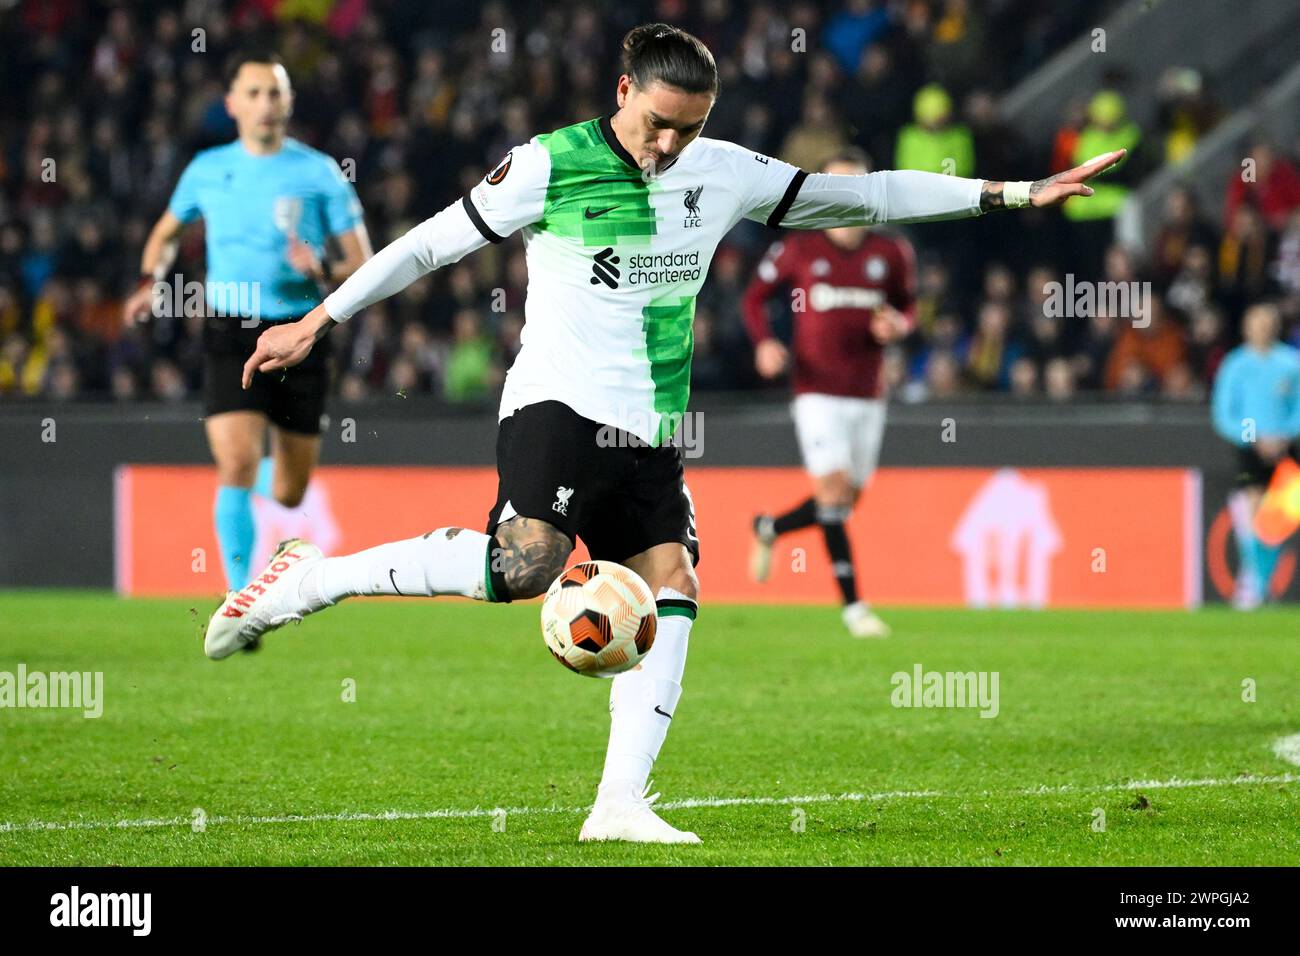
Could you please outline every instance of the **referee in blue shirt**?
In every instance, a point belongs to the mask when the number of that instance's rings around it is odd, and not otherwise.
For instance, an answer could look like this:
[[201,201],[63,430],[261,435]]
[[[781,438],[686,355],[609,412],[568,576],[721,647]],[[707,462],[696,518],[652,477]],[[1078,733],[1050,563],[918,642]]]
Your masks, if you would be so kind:
[[1268,586],[1280,550],[1260,542],[1253,532],[1253,519],[1278,463],[1287,456],[1300,457],[1296,439],[1300,432],[1300,351],[1278,341],[1281,317],[1273,304],[1255,304],[1245,312],[1242,327],[1244,342],[1226,356],[1217,374],[1212,395],[1212,415],[1215,432],[1237,447],[1236,490],[1228,502],[1239,553],[1239,566],[1234,604],[1241,609],[1254,609],[1268,596]]
[[[321,418],[329,380],[328,347],[294,369],[256,377],[248,391],[241,388],[242,365],[255,348],[263,323],[294,320],[319,305],[327,289],[355,271],[372,253],[356,193],[333,159],[285,135],[294,99],[287,71],[274,55],[249,53],[232,62],[225,104],[238,129],[238,140],[197,154],[182,174],[168,207],[150,233],[141,259],[141,285],[123,307],[128,324],[149,317],[164,282],[175,259],[178,235],[185,224],[204,219],[207,265],[205,290],[206,432],[220,479],[213,515],[229,589],[239,589],[247,583],[255,534],[251,497],[254,491],[292,508],[301,501],[319,455]],[[269,429],[271,456],[262,460]]]

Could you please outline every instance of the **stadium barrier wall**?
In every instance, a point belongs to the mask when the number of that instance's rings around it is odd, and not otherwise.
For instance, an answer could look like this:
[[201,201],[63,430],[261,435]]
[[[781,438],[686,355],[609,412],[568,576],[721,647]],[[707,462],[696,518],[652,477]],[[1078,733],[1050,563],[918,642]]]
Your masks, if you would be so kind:
[[[887,468],[877,474],[850,523],[860,584],[872,600],[894,604],[1000,606],[1183,607],[1200,603],[1200,491],[1197,473],[1188,469],[1059,469]],[[259,540],[253,553],[267,556],[281,539],[303,535],[329,553],[348,553],[449,525],[482,527],[495,496],[495,470],[481,467],[327,467],[321,468],[304,502],[293,510],[259,499],[255,506]],[[712,600],[746,602],[833,601],[836,593],[818,528],[782,538],[775,554],[771,581],[761,587],[747,577],[750,518],[756,501],[794,502],[807,493],[807,480],[800,468],[700,467],[687,475],[703,550],[699,573],[703,593]],[[115,578],[118,592],[129,595],[191,595],[221,593],[223,586],[218,551],[207,510],[193,505],[211,501],[217,484],[206,466],[119,466],[116,477]]]
[[[866,591],[881,602],[1183,607],[1230,596],[1235,558],[1224,503],[1234,475],[1232,451],[1208,428],[1205,408],[1137,405],[1034,406],[973,403],[891,407],[881,470],[850,525]],[[213,480],[197,406],[10,405],[0,408],[0,587],[117,587],[125,593],[217,594],[220,564],[210,530]],[[495,415],[489,409],[455,411],[411,400],[331,409],[317,493],[325,495],[336,527],[336,552],[423,532],[443,524],[482,526],[494,492]],[[744,579],[749,518],[755,510],[787,507],[808,493],[787,408],[772,399],[706,396],[696,403],[686,477],[696,499],[703,554],[700,573],[709,600],[832,600],[823,547],[815,528],[783,540],[774,581],[760,592]],[[1274,592],[1296,597],[1295,555],[1289,544],[1274,578]],[[264,538],[294,530],[294,518],[263,502]]]

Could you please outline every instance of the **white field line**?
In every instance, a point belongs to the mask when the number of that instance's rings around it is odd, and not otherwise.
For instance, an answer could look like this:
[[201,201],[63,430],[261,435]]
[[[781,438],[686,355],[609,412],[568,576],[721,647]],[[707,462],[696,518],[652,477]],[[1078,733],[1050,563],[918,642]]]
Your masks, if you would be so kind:
[[[1169,789],[1300,783],[1300,773],[1277,775],[1245,775],[1227,778],[1144,780],[1097,786],[1064,785],[1035,787],[1004,791],[943,792],[939,791],[888,791],[872,793],[855,792],[778,797],[690,798],[654,804],[657,809],[665,810],[743,806],[797,806],[828,803],[871,803],[881,801],[912,799],[982,799],[1013,796],[1059,795]],[[585,807],[445,808],[422,811],[350,812],[256,816],[245,815],[205,817],[204,826],[234,825],[239,826],[327,822],[413,821],[426,820],[482,818],[503,812],[507,815],[584,814],[591,808]],[[190,827],[193,821],[189,816],[160,819],[0,822],[0,833]]]

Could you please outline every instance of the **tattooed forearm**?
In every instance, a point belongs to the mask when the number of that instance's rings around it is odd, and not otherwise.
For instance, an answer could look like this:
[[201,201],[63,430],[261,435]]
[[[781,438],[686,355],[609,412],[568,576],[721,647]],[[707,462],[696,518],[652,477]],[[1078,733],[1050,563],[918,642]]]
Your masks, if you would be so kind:
[[[1018,198],[1013,200],[1008,207],[1006,192],[1007,183],[1000,181],[986,181],[981,189],[980,204],[981,211],[987,211],[995,209],[1012,208],[1025,205],[1023,189],[1024,183],[1012,184],[1019,187],[1021,191]],[[1033,199],[1041,193],[1045,188],[1058,180],[1060,173],[1047,178],[1035,181],[1029,184],[1028,194],[1029,204],[1033,205]]]
[[543,594],[554,579],[563,571],[565,562],[572,550],[572,543],[563,532],[544,521],[520,516],[499,525],[495,535],[502,547],[499,554],[492,555],[491,559],[504,575],[510,596],[515,599],[522,599]]
[[1004,183],[999,181],[998,182],[986,181],[981,189],[980,206],[982,211],[1004,208],[1005,204],[1003,195]]

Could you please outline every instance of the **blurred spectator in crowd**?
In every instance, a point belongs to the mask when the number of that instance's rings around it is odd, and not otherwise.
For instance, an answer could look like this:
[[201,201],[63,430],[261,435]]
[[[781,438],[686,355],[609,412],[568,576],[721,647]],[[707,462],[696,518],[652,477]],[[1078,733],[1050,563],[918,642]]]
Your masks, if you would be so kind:
[[966,335],[960,316],[951,312],[944,312],[934,318],[929,333],[924,339],[922,344],[916,348],[913,366],[913,373],[916,378],[924,378],[931,359],[936,353],[945,353],[960,359],[966,355],[969,348],[969,339]]
[[1249,302],[1264,297],[1271,291],[1272,279],[1268,270],[1273,258],[1273,238],[1268,231],[1264,218],[1253,206],[1245,205],[1237,210],[1231,226],[1226,230],[1219,248],[1218,266],[1220,295],[1230,311],[1239,314]]
[[1157,297],[1145,302],[1131,321],[1123,322],[1107,363],[1105,375],[1105,389],[1130,397],[1157,394],[1170,382],[1177,384],[1186,355],[1184,336],[1180,328],[1166,316],[1165,309]]
[[857,69],[848,83],[844,84],[838,107],[847,124],[850,136],[872,156],[888,157],[892,154],[895,131],[907,121],[910,90],[905,78],[894,66],[892,49],[884,43],[875,43],[865,49]]
[[883,37],[890,28],[889,16],[886,4],[881,0],[849,0],[839,12],[830,18],[826,25],[824,35],[824,45],[836,58],[844,72],[851,74],[857,69],[864,49]]
[[942,262],[933,258],[928,258],[922,262],[919,270],[917,296],[915,310],[918,331],[922,339],[929,338],[933,335],[936,318],[943,312],[958,312],[959,306],[950,287],[950,274]]
[[1270,272],[1282,297],[1279,306],[1283,322],[1289,325],[1296,324],[1300,317],[1300,209],[1296,209],[1289,217],[1287,226],[1277,242],[1277,249]]
[[1187,362],[1192,375],[1200,382],[1212,382],[1228,350],[1225,322],[1221,311],[1215,306],[1207,303],[1190,312],[1187,358]]
[[1049,315],[1044,312],[1039,312],[1031,315],[1028,321],[1029,333],[1025,348],[1026,356],[1041,371],[1049,361],[1058,358],[1064,358],[1073,353],[1074,348],[1067,331],[1065,318]]
[[1023,159],[1025,148],[1017,133],[999,117],[996,97],[988,89],[978,88],[971,92],[965,100],[964,116],[972,137],[972,149],[986,175],[1022,178],[1042,174],[1033,170]]
[[0,394],[24,393],[29,395],[38,393],[40,386],[40,368],[38,363],[29,364],[30,352],[27,340],[20,333],[14,332],[9,334],[0,344]]
[[1074,97],[1068,101],[1061,123],[1053,137],[1049,167],[1051,173],[1059,173],[1075,166],[1074,157],[1077,152],[1079,139],[1087,119],[1087,103],[1083,97]]
[[1213,228],[1201,213],[1195,195],[1187,184],[1179,184],[1165,196],[1161,224],[1153,242],[1151,254],[1153,267],[1156,277],[1165,283],[1171,281],[1184,265],[1184,257],[1193,245],[1212,249],[1216,243],[1216,236]]
[[1231,232],[1236,224],[1238,211],[1244,206],[1253,207],[1262,217],[1267,226],[1272,229],[1282,229],[1291,212],[1300,206],[1300,172],[1291,160],[1278,153],[1273,143],[1265,137],[1257,137],[1240,169],[1234,172],[1227,186],[1224,216],[1224,229]]
[[1185,67],[1171,67],[1162,74],[1158,87],[1158,120],[1164,136],[1164,161],[1171,166],[1183,162],[1192,152],[1204,134],[1219,121],[1219,109],[1206,89],[1203,76],[1199,71]]
[[925,370],[924,390],[919,397],[928,400],[942,400],[957,397],[961,391],[961,366],[956,356],[946,351],[935,351],[930,357]]
[[1087,120],[1077,139],[1070,165],[1075,166],[1103,153],[1126,148],[1131,155],[1090,183],[1094,194],[1084,199],[1077,197],[1067,200],[1062,211],[1065,218],[1072,223],[1071,238],[1077,251],[1081,272],[1095,275],[1099,270],[1102,255],[1112,239],[1114,219],[1127,199],[1136,168],[1132,155],[1141,141],[1141,130],[1127,116],[1127,106],[1123,97],[1115,90],[1104,90],[1094,95],[1087,106]]
[[1215,275],[1213,258],[1210,249],[1202,245],[1188,247],[1182,259],[1182,267],[1169,283],[1165,296],[1169,305],[1185,314],[1189,314],[1209,304],[1214,294]]
[[966,371],[973,384],[986,391],[1005,390],[1009,385],[1009,374],[1011,366],[1023,353],[1023,346],[1012,337],[1010,306],[1004,302],[988,300],[979,309],[976,329],[969,346],[966,357]]
[[[899,130],[894,151],[894,168],[917,170],[963,177],[972,177],[975,166],[974,140],[970,129],[954,120],[952,98],[942,86],[931,82],[918,90],[913,99],[914,122]],[[951,265],[956,284],[964,287],[974,282],[978,271],[978,259],[962,253],[962,248],[974,238],[972,230],[978,230],[980,224],[967,222],[936,222],[927,224],[926,246]]]
[[792,129],[783,142],[779,157],[801,169],[819,170],[827,158],[838,153],[847,145],[842,126],[826,98],[819,93],[810,92],[805,99],[802,121]]
[[1105,376],[1107,363],[1112,352],[1119,329],[1119,321],[1112,313],[1103,308],[1097,308],[1086,320],[1086,325],[1079,338],[1076,351],[1071,360],[1076,382],[1080,387],[1092,390],[1106,389]]
[[965,177],[973,176],[975,167],[974,139],[969,127],[953,121],[951,98],[946,90],[938,84],[930,84],[917,91],[913,101],[914,122],[904,127],[899,132],[894,155],[894,167]]
[[976,6],[967,0],[943,0],[933,29],[927,57],[931,75],[949,88],[966,89],[978,83],[983,72],[988,69],[987,41],[983,18]]
[[165,401],[179,401],[185,399],[186,391],[184,379],[176,365],[167,359],[161,359],[154,362],[151,368],[151,388],[153,397]]
[[1011,365],[1009,371],[1010,392],[1012,396],[1021,399],[1032,399],[1038,396],[1039,375],[1038,366],[1031,358],[1022,357],[1015,360]]
[[1047,398],[1055,402],[1068,402],[1076,397],[1076,377],[1075,368],[1069,360],[1064,358],[1054,358],[1047,363],[1044,370],[1044,390]]

